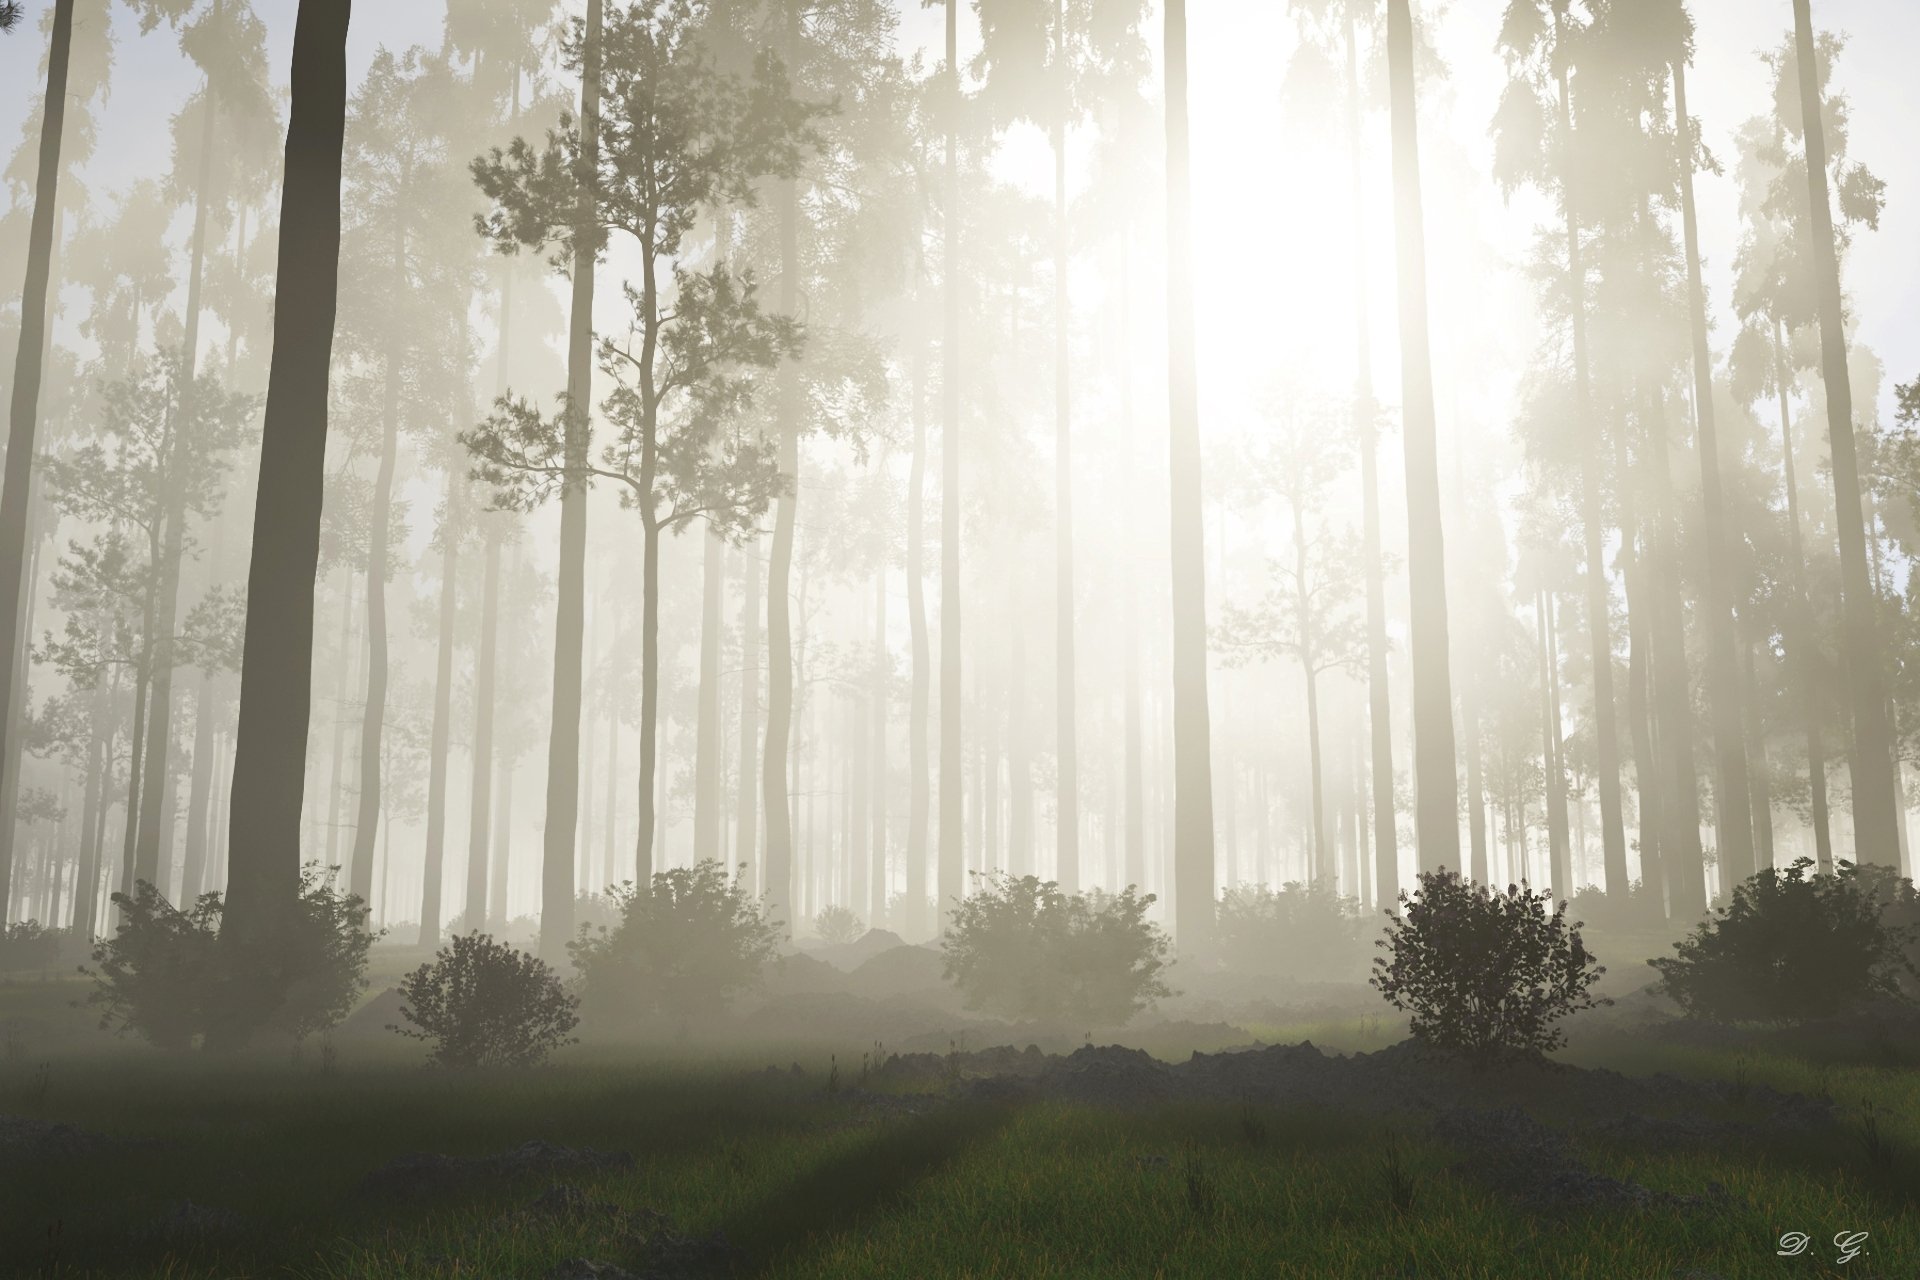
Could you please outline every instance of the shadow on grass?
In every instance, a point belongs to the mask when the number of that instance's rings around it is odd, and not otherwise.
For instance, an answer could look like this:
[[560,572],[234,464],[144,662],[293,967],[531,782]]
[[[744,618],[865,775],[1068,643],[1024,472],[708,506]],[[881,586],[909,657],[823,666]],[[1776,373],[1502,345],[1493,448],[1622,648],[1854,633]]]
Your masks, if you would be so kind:
[[969,1149],[1002,1131],[1018,1112],[1012,1103],[959,1104],[903,1124],[880,1128],[873,1142],[809,1170],[805,1176],[732,1214],[721,1228],[744,1257],[736,1276],[765,1275],[784,1253],[812,1239],[852,1230],[885,1215],[916,1187]]

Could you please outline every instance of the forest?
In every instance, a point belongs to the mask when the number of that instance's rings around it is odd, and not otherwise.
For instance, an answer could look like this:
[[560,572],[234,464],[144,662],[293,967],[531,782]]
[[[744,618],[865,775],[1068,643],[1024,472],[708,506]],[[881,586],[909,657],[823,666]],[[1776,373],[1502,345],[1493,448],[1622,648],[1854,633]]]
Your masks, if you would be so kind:
[[1920,1263],[1920,900],[1911,878],[1920,705],[1920,213],[1908,126],[1920,10],[1889,0],[0,0],[0,108],[19,122],[0,183],[0,1203],[0,1275],[201,1277],[1214,1276],[1905,1276]]

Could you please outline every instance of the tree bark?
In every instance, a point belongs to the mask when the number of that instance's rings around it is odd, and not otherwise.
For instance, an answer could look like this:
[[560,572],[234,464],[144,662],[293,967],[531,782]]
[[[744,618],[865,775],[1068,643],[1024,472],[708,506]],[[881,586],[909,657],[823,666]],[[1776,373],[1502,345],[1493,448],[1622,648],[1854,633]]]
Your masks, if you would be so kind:
[[1408,0],[1388,0],[1388,47],[1393,128],[1404,415],[1403,441],[1407,484],[1415,752],[1416,831],[1421,869],[1459,868],[1459,840],[1444,551],[1438,475],[1435,415],[1429,345],[1425,246],[1418,148],[1412,22]]
[[446,835],[447,777],[451,730],[455,614],[458,606],[459,541],[464,523],[461,480],[456,470],[450,467],[447,476],[446,518],[442,528],[442,554],[435,694],[431,732],[426,843],[419,939],[421,948],[435,948],[440,944]]
[[871,861],[867,918],[877,928],[886,917],[889,894],[888,861],[888,777],[887,737],[892,669],[887,630],[887,564],[884,556],[875,578],[874,674],[870,710],[869,793],[871,825]]
[[754,783],[759,752],[760,668],[762,649],[760,630],[760,543],[757,537],[741,551],[743,577],[741,591],[741,677],[739,761],[736,785],[736,813],[735,859],[760,867],[757,813],[758,789]]
[[[1080,888],[1075,628],[1075,579],[1073,514],[1069,272],[1070,262],[1065,121],[1057,116],[1052,129],[1055,187],[1054,219],[1056,438],[1056,693],[1057,773],[1056,876],[1062,891],[1072,894]],[[1056,0],[1056,31],[1064,48],[1064,0]]]
[[704,539],[701,634],[695,762],[694,855],[696,862],[719,858],[722,799],[720,781],[721,740],[720,656],[726,543],[711,531]]
[[659,646],[659,560],[661,531],[650,517],[643,517],[646,521],[643,546],[642,693],[640,717],[640,751],[638,793],[639,812],[636,866],[640,883],[645,884],[652,875],[665,869],[664,851],[655,844]]
[[498,524],[500,517],[494,517],[487,527],[479,643],[475,672],[475,697],[469,813],[468,858],[464,910],[466,927],[470,932],[486,929],[488,918],[488,881],[489,823],[493,774],[493,742],[496,696],[495,692],[498,645],[498,601],[501,551]]
[[928,820],[931,804],[929,771],[930,743],[929,709],[931,686],[930,640],[925,595],[924,539],[925,527],[924,499],[927,445],[927,416],[925,410],[925,351],[916,349],[913,360],[913,451],[908,481],[907,586],[912,671],[909,716],[909,809],[906,845],[905,892],[897,926],[916,931],[925,927]]
[[1866,542],[1854,432],[1852,393],[1847,365],[1845,320],[1828,187],[1827,154],[1810,0],[1794,0],[1797,59],[1810,209],[1809,246],[1817,288],[1840,562],[1844,644],[1854,731],[1849,759],[1855,836],[1855,862],[1898,866],[1897,806],[1884,692],[1883,657],[1876,635],[1875,612],[1878,606],[1867,579]]
[[381,427],[381,448],[374,486],[365,575],[366,607],[366,683],[361,725],[359,798],[349,879],[351,892],[370,902],[374,884],[373,867],[383,809],[382,796],[384,765],[383,735],[389,667],[386,601],[386,581],[389,568],[392,500],[396,473],[400,373],[398,356],[387,353]]
[[270,940],[294,911],[298,893],[301,818],[310,709],[314,599],[325,469],[329,379],[339,270],[341,165],[347,94],[346,46],[351,0],[301,0],[294,40],[291,119],[287,142],[273,348],[255,515],[229,833],[232,850],[223,934],[244,945]]
[[958,115],[962,101],[958,68],[958,0],[946,0],[946,78],[950,95],[946,147],[946,196],[943,209],[943,296],[944,320],[942,389],[943,427],[941,654],[938,847],[934,923],[936,932],[945,932],[946,913],[964,895],[963,794],[960,508],[960,364],[959,227]]
[[[793,371],[784,363],[778,375],[779,463],[785,486],[778,501],[769,563],[767,612],[769,676],[768,708],[762,778],[767,831],[763,893],[772,919],[785,922],[791,933],[795,898],[793,822],[788,774],[793,729],[794,679],[794,644],[790,597],[799,467],[798,443],[800,406]],[[787,180],[781,186],[779,217],[781,276],[779,299],[782,314],[793,315],[798,305],[798,200],[795,182]]]
[[[0,490],[0,761],[13,760],[22,731],[24,706],[17,705],[12,676],[21,648],[22,587],[28,553],[28,513],[49,318],[51,273],[72,38],[75,0],[56,0],[33,208],[28,241],[28,269],[22,297],[20,330],[10,408],[8,444]],[[15,823],[0,820],[0,925],[4,925],[5,892],[11,880]]]
[[1552,593],[1543,591],[1538,594],[1536,608],[1542,689],[1543,743],[1546,812],[1549,838],[1549,885],[1555,897],[1568,898],[1572,893],[1566,786],[1558,704],[1558,654],[1553,617]]
[[1165,51],[1168,211],[1169,475],[1170,479],[1174,750],[1173,859],[1175,937],[1188,954],[1204,950],[1210,943],[1214,917],[1215,867],[1205,596],[1204,504],[1202,484],[1194,300],[1188,94],[1186,0],[1166,0]]
[[551,964],[560,962],[574,930],[574,859],[579,809],[580,718],[582,698],[588,488],[583,474],[589,459],[594,350],[593,311],[596,253],[591,249],[598,221],[599,110],[603,0],[587,0],[581,98],[582,172],[592,176],[581,193],[575,233],[568,361],[568,405],[565,446],[569,476],[561,495],[561,533],[556,605],[556,633],[544,827],[539,951]]
[[1650,524],[1661,540],[1656,554],[1649,557],[1653,613],[1654,697],[1660,741],[1665,752],[1669,785],[1662,795],[1670,832],[1663,844],[1670,902],[1675,916],[1693,920],[1705,911],[1708,903],[1702,843],[1699,788],[1694,749],[1693,711],[1684,634],[1684,608],[1677,574],[1681,556],[1672,483],[1664,395],[1656,387],[1648,390],[1649,486],[1655,505]]
[[1799,506],[1787,377],[1787,362],[1784,326],[1776,319],[1774,328],[1775,386],[1780,417],[1784,480],[1792,554],[1792,632],[1786,643],[1799,667],[1813,829],[1815,838],[1817,871],[1822,874],[1831,873],[1833,857],[1819,693],[1821,666],[1814,615],[1807,584],[1808,579]]

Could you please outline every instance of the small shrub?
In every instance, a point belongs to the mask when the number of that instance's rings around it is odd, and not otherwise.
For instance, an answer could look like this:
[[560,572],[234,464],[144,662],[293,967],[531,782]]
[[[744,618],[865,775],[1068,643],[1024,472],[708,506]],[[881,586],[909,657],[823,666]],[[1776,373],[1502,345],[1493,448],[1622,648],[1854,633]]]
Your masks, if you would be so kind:
[[1734,888],[1731,900],[1675,946],[1676,955],[1648,961],[1661,975],[1656,987],[1677,1001],[1689,1015],[1729,1023],[1753,1022],[1787,1024],[1853,1011],[1882,998],[1900,998],[1916,972],[1911,952],[1919,929],[1894,921],[1907,908],[1914,889],[1891,872],[1858,869],[1842,861],[1831,874],[1815,874],[1811,860],[1802,858],[1785,869],[1767,868]]
[[13,923],[0,930],[0,972],[21,972],[49,969],[58,963],[64,937],[63,931],[30,920]]
[[1359,980],[1366,973],[1368,954],[1357,900],[1341,896],[1330,881],[1308,884],[1289,882],[1279,892],[1266,885],[1240,885],[1225,892],[1218,908],[1215,939],[1220,960],[1228,971],[1307,981]]
[[815,916],[813,923],[815,934],[828,945],[844,945],[858,940],[865,932],[865,925],[851,909],[833,904],[824,909]]
[[1186,1202],[1189,1212],[1194,1218],[1205,1221],[1216,1217],[1221,1206],[1217,1180],[1202,1159],[1195,1144],[1189,1142],[1184,1148],[1181,1169]]
[[1118,895],[1097,891],[1067,896],[1055,883],[1000,873],[984,877],[984,887],[955,907],[943,944],[945,976],[959,988],[968,1007],[1014,1018],[1068,1021],[1077,1025],[1118,1026],[1170,991],[1162,979],[1170,946],[1164,931],[1145,918],[1155,896],[1138,894],[1131,887]]
[[431,1043],[430,1062],[445,1067],[521,1067],[539,1065],[553,1049],[573,1041],[569,1034],[578,1023],[578,998],[568,991],[555,971],[539,958],[496,942],[486,934],[458,935],[436,953],[434,962],[418,967],[401,982],[402,1016],[412,1027],[390,1025],[391,1031]]
[[115,936],[97,944],[93,950],[95,988],[88,1002],[101,1010],[101,1028],[137,1034],[161,1049],[183,1049],[208,1042],[210,1032],[222,1047],[238,1048],[258,1031],[274,1031],[297,1040],[338,1023],[366,987],[367,954],[376,936],[366,928],[366,904],[336,888],[337,868],[324,871],[312,864],[302,870],[296,911],[267,945],[255,944],[242,951],[220,939],[223,902],[220,893],[203,894],[186,911],[175,907],[151,884],[137,881],[133,895],[112,895],[120,916]]
[[581,977],[586,1008],[627,1015],[664,1014],[684,1024],[698,1012],[712,1009],[759,982],[763,967],[775,957],[783,928],[716,860],[655,874],[643,890],[628,884],[609,891],[618,907],[615,926],[584,926],[568,950]]
[[1553,907],[1550,893],[1533,893],[1525,884],[1497,893],[1444,869],[1422,874],[1413,897],[1401,893],[1402,912],[1390,914],[1371,982],[1395,1007],[1409,1014],[1412,1034],[1423,1042],[1485,1062],[1502,1056],[1539,1057],[1564,1043],[1564,1034],[1554,1024],[1574,1012],[1612,1002],[1590,992],[1604,970],[1583,947],[1579,922],[1567,923],[1565,903]]
[[1411,1213],[1415,1203],[1416,1185],[1414,1177],[1406,1168],[1397,1136],[1390,1131],[1384,1139],[1380,1164],[1381,1177],[1388,1205],[1397,1214],[1403,1217]]

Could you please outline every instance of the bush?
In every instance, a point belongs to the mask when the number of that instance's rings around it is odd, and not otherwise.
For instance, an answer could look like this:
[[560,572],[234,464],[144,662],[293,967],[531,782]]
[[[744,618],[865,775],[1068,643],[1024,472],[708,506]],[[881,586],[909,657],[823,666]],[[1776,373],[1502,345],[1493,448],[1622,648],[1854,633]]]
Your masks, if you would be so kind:
[[1412,899],[1402,892],[1403,913],[1389,914],[1386,935],[1377,945],[1388,954],[1375,958],[1372,982],[1395,1007],[1410,1014],[1411,1033],[1423,1042],[1485,1062],[1507,1056],[1537,1058],[1564,1044],[1564,1033],[1553,1024],[1572,1013],[1612,1002],[1590,992],[1604,970],[1583,947],[1580,922],[1567,923],[1565,902],[1553,907],[1551,893],[1534,893],[1523,883],[1500,894],[1444,869],[1422,874]]
[[1358,901],[1340,895],[1329,881],[1308,885],[1292,881],[1278,891],[1263,885],[1240,885],[1225,892],[1219,905],[1215,935],[1218,955],[1228,971],[1309,981],[1359,980],[1367,973],[1367,954]]
[[[237,1047],[261,1029],[300,1038],[341,1021],[366,986],[367,955],[376,935],[367,930],[365,903],[336,889],[337,868],[324,872],[312,863],[302,870],[297,911],[266,948],[252,947],[243,953],[220,939],[223,900],[219,893],[202,894],[186,911],[175,907],[151,884],[138,881],[133,895],[113,894],[120,919],[115,936],[94,946],[94,989],[88,1002],[101,1010],[101,1027],[142,1036],[157,1047],[181,1050],[206,1041],[213,1030],[224,1047]],[[235,1026],[237,1008],[246,1008],[246,1026]],[[268,999],[256,1008],[253,998],[264,986]]]
[[1117,895],[1096,891],[1068,896],[1055,883],[998,873],[983,878],[984,886],[953,909],[943,944],[945,976],[961,990],[968,1008],[1019,1019],[1065,1020],[1076,1026],[1117,1026],[1171,991],[1162,980],[1170,944],[1164,932],[1145,917],[1154,895],[1139,896],[1132,887]]
[[435,960],[416,969],[401,982],[402,1015],[413,1027],[388,1026],[399,1034],[432,1043],[431,1063],[449,1067],[520,1067],[538,1065],[555,1048],[574,1041],[569,1034],[578,1023],[578,998],[567,990],[554,970],[536,957],[494,941],[490,936],[477,933],[456,936],[436,953]]
[[63,931],[43,926],[30,920],[15,923],[0,930],[0,972],[18,972],[48,969],[58,963],[64,937]]
[[1917,936],[1914,926],[1897,921],[1913,914],[1913,885],[1887,869],[1860,869],[1841,861],[1832,874],[1813,874],[1811,860],[1802,858],[1784,870],[1770,867],[1735,887],[1731,900],[1675,946],[1677,955],[1648,961],[1661,974],[1656,988],[1676,1000],[1689,1015],[1724,1022],[1794,1023],[1855,1009],[1881,998],[1899,998],[1916,972],[1911,952]]
[[815,932],[827,945],[844,945],[858,940],[865,932],[865,925],[852,910],[835,904],[824,909],[816,915],[813,922]]
[[585,926],[567,948],[581,977],[587,1009],[629,1015],[664,1014],[684,1025],[696,1012],[717,1007],[758,982],[764,965],[775,957],[783,928],[717,861],[706,860],[693,867],[656,873],[644,890],[627,884],[609,891],[618,909],[615,927]]

